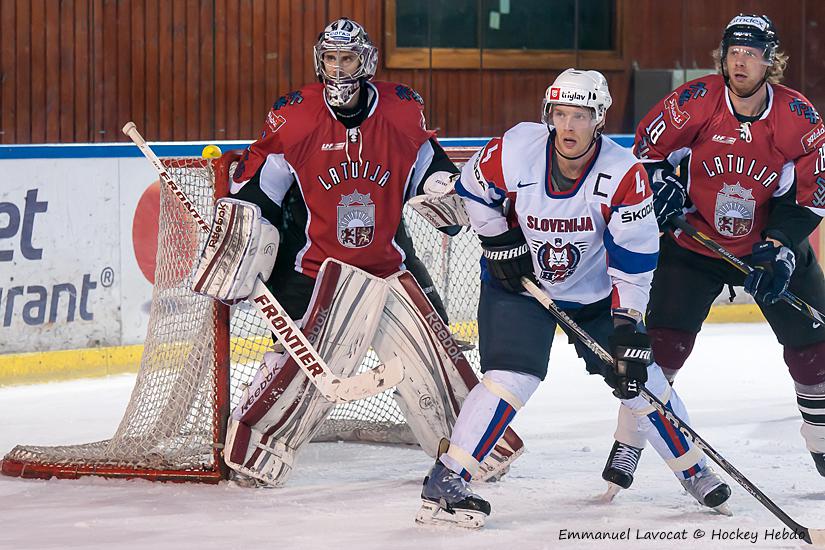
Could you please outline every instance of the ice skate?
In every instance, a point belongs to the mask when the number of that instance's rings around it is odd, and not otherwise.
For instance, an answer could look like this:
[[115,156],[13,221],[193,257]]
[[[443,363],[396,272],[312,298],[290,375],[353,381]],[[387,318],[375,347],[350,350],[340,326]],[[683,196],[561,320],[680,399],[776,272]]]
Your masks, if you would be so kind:
[[434,525],[452,525],[472,529],[481,528],[490,512],[490,504],[470,490],[466,481],[457,474],[451,471],[437,459],[435,464],[429,473],[425,478],[421,495],[422,505],[416,517],[416,523]]
[[811,452],[814,462],[816,466],[817,470],[821,476],[825,477],[825,453],[821,453]]
[[597,499],[600,502],[607,503],[611,502],[621,489],[626,489],[630,487],[633,481],[633,475],[637,467],[643,449],[638,448],[615,441],[602,474],[603,479],[608,482],[608,487],[606,492]]
[[727,501],[731,494],[730,487],[708,466],[706,466],[695,475],[686,480],[680,480],[680,482],[687,492],[696,499],[699,503],[709,507],[724,515],[733,516],[732,512],[728,506]]

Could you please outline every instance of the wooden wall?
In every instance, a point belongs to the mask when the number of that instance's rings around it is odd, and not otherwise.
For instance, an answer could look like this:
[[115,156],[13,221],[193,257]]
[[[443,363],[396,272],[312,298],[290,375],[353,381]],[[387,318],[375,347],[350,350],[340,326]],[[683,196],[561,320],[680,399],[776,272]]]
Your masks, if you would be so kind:
[[[270,104],[281,94],[314,79],[310,47],[327,21],[345,14],[364,23],[374,40],[383,46],[385,0],[0,0],[0,143],[81,142],[124,141],[119,129],[126,120],[133,119],[149,140],[214,140],[255,138]],[[791,57],[786,83],[802,91],[821,109],[825,108],[825,2],[818,0],[626,0],[623,35],[624,69],[606,71],[615,101],[607,120],[609,132],[632,132],[632,64],[645,68],[708,67],[725,23],[738,12],[767,13],[778,26],[783,48]],[[485,136],[497,134],[520,120],[537,120],[543,90],[558,72],[547,70],[388,70],[380,68],[378,78],[407,82],[419,91],[427,103],[428,123],[443,136]]]

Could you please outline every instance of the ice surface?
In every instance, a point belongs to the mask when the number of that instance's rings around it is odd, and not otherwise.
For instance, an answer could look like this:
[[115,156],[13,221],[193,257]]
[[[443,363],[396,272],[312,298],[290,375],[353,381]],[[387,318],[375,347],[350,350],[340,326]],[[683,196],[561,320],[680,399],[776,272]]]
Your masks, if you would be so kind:
[[[734,517],[726,518],[701,507],[681,490],[679,483],[650,448],[645,451],[633,487],[607,506],[590,502],[605,489],[600,473],[612,443],[617,402],[600,379],[586,375],[571,346],[557,337],[548,378],[513,423],[528,448],[502,483],[477,486],[476,491],[492,502],[493,512],[482,532],[472,532],[414,526],[421,481],[432,461],[416,448],[335,443],[311,444],[305,449],[286,489],[244,489],[225,482],[217,486],[94,479],[67,481],[22,480],[0,476],[0,548],[80,549],[299,548],[407,549],[427,550],[569,548],[796,548],[809,546],[794,540],[765,540],[766,530],[782,535],[783,525],[732,480]],[[825,528],[825,480],[817,474],[801,437],[792,382],[781,358],[781,349],[767,325],[707,325],[676,385],[691,411],[693,428],[797,521],[809,527]],[[109,437],[115,431],[135,377],[115,376],[109,378],[0,389],[0,454],[19,443],[36,444],[80,443]],[[629,534],[629,541],[560,540],[565,530]],[[688,540],[643,540],[636,537],[664,532],[680,537],[684,531]],[[712,539],[714,531],[739,540]],[[692,538],[698,528],[707,533],[700,540]]]

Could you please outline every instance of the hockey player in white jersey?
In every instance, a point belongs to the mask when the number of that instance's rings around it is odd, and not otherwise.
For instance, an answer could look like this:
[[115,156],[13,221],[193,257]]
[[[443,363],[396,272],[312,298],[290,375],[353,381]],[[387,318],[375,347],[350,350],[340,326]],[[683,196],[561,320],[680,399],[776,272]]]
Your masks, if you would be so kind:
[[456,187],[483,248],[481,296],[478,312],[479,341],[483,379],[467,396],[449,441],[443,441],[435,464],[423,482],[422,507],[415,520],[420,523],[448,523],[477,528],[483,525],[491,505],[468,487],[489,449],[546,376],[556,323],[548,311],[524,291],[520,277],[529,277],[596,340],[618,358],[617,351],[632,350],[608,369],[583,344],[575,343],[589,373],[602,375],[684,486],[700,503],[713,508],[724,506],[731,489],[707,466],[704,454],[676,430],[638,394],[642,383],[679,417],[688,420],[685,406],[655,364],[650,364],[650,344],[641,321],[658,255],[658,231],[646,172],[635,156],[601,134],[611,99],[606,80],[600,72],[567,69],[547,89],[543,109],[543,124],[524,122],[491,141],[466,164]]

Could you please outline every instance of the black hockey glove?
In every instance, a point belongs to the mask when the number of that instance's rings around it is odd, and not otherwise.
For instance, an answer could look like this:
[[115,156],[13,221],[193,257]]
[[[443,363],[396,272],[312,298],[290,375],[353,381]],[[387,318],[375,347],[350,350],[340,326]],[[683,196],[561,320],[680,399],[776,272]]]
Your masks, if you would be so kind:
[[779,301],[781,296],[787,289],[795,267],[795,255],[792,250],[785,246],[778,246],[774,243],[769,241],[761,241],[753,245],[751,261],[754,269],[746,277],[744,283],[745,290],[761,303],[768,305],[772,305]]
[[659,228],[665,231],[671,219],[682,214],[687,197],[686,190],[682,184],[672,171],[668,171],[664,169],[656,169],[650,179],[650,183],[653,194],[653,206]]
[[609,338],[610,351],[614,358],[613,367],[605,376],[605,380],[614,390],[613,394],[620,399],[630,399],[638,396],[644,384],[647,380],[647,367],[651,361],[651,349],[649,336],[637,330],[637,323],[633,320],[626,317],[618,311],[614,311],[614,331]]
[[488,269],[492,276],[496,278],[505,289],[512,292],[523,292],[524,288],[520,280],[523,275],[535,280],[529,243],[528,245],[521,229],[517,226],[499,235],[492,237],[479,236],[484,257],[486,260]]

